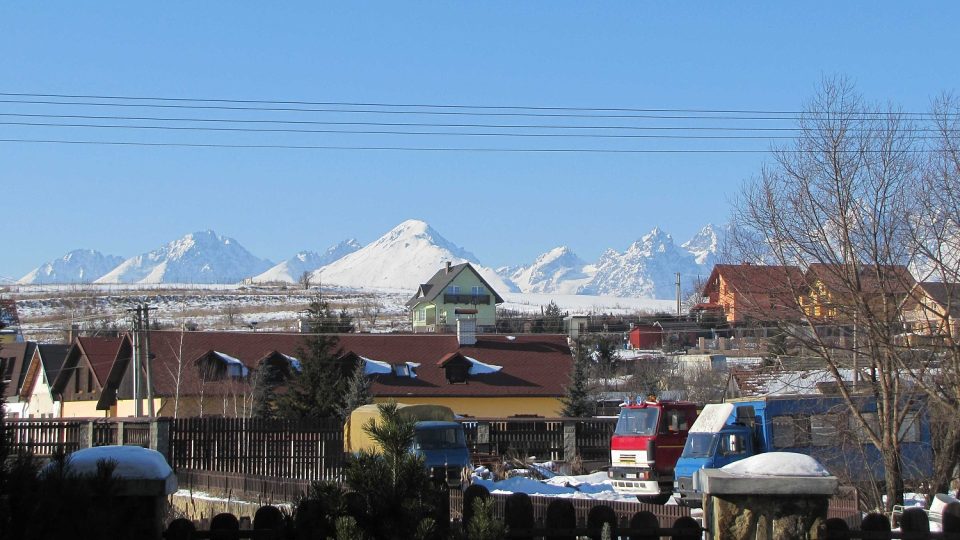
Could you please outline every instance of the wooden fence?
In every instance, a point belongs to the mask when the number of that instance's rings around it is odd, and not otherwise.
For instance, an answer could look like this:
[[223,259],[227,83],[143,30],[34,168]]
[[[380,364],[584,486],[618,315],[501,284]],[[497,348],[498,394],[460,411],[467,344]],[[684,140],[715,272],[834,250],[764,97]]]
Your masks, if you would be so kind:
[[467,442],[475,456],[504,456],[512,453],[520,457],[535,456],[541,460],[570,461],[577,457],[585,461],[609,461],[610,440],[616,423],[616,418],[557,418],[553,419],[535,418],[471,418],[463,421]]
[[187,418],[173,420],[170,425],[168,462],[176,470],[194,470],[255,476],[309,480],[339,479],[343,461],[342,425],[336,419],[327,419],[307,421],[230,418]]
[[31,452],[39,458],[48,458],[58,453],[69,453],[82,448],[109,445],[137,445],[150,448],[153,438],[150,420],[108,419],[58,419],[5,419],[5,431],[13,452]]

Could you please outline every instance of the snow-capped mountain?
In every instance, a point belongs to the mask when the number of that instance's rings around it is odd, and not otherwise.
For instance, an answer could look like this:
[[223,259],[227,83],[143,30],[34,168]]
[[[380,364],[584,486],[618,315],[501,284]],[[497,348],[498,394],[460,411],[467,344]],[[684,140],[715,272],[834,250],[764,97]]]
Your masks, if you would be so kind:
[[704,271],[703,267],[697,263],[696,257],[693,253],[675,245],[671,236],[658,228],[654,230],[629,246],[623,254],[610,249],[602,255],[596,266],[596,272],[589,284],[579,291],[583,294],[590,294],[612,296],[631,296],[653,298],[671,298],[676,296],[676,273],[681,273],[681,287],[689,287]]
[[18,280],[18,284],[82,283],[90,283],[107,273],[123,261],[123,257],[112,255],[106,255],[95,250],[87,249],[79,249],[71,251],[60,258],[47,262],[36,268]]
[[699,279],[708,276],[716,259],[723,232],[709,224],[687,242],[677,247],[670,235],[657,228],[632,244],[623,253],[610,248],[594,263],[587,263],[566,247],[553,248],[528,265],[502,267],[495,271],[480,264],[473,254],[447,240],[424,221],[407,220],[364,248],[355,239],[341,242],[321,254],[305,251],[275,266],[251,254],[234,240],[209,231],[190,234],[153,251],[125,260],[88,250],[79,250],[39,267],[19,280],[20,284],[85,282],[108,283],[236,283],[252,276],[256,282],[281,281],[295,283],[304,271],[311,272],[311,283],[361,289],[413,290],[449,262],[454,263],[470,262],[498,293],[517,292],[547,294],[580,294],[667,299],[675,297],[675,275],[680,272],[682,289],[687,290]]
[[107,274],[97,279],[96,283],[235,283],[264,271],[272,266],[271,262],[254,256],[233,239],[219,235],[209,230],[190,234],[152,251],[127,259]]
[[362,247],[355,239],[348,239],[330,247],[322,254],[310,251],[303,251],[271,268],[265,272],[254,277],[253,281],[257,283],[278,282],[296,283],[304,272],[312,272],[345,256],[358,250]]
[[498,271],[501,276],[509,278],[523,293],[543,293],[576,294],[578,290],[588,284],[592,278],[595,268],[582,260],[566,246],[561,246],[553,249],[537,258],[531,265],[523,267],[504,268]]
[[411,290],[429,279],[448,262],[455,264],[469,261],[497,292],[517,291],[516,286],[504,280],[492,269],[482,266],[473,254],[447,240],[425,222],[418,220],[407,220],[370,244],[314,272],[312,282],[324,285],[335,285],[347,287]]
[[680,246],[694,255],[697,264],[712,267],[716,262],[717,253],[720,240],[720,236],[712,224],[708,224],[689,240]]

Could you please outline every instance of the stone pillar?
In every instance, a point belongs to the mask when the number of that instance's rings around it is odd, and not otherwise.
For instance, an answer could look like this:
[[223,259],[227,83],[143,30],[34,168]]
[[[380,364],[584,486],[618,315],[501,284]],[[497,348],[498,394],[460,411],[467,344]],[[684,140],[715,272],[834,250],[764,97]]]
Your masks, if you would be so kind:
[[481,422],[483,421],[477,423],[477,438],[476,442],[478,447],[486,449],[486,452],[490,452],[493,450],[490,446],[490,426],[489,422]]
[[720,337],[722,338],[718,338],[718,350],[722,351],[726,351],[728,347],[728,338]]
[[698,348],[701,352],[706,350],[706,338],[702,337],[698,337]]
[[696,473],[694,483],[703,493],[704,523],[711,540],[806,540],[819,538],[819,531],[826,520],[829,501],[838,484],[836,477],[817,477],[734,475],[718,469],[704,469]]
[[576,437],[576,421],[565,421],[563,424],[563,460],[570,464],[576,456],[578,451]]
[[79,448],[92,448],[94,445],[94,423],[92,420],[86,422],[83,440]]
[[151,421],[150,426],[150,448],[159,452],[164,456],[168,463],[170,462],[170,441],[171,421],[167,418],[156,418]]

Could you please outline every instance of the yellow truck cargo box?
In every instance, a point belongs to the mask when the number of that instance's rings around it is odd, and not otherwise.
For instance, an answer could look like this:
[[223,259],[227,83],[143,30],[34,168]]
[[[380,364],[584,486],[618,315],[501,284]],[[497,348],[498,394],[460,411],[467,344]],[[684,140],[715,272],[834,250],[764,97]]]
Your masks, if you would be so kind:
[[[367,450],[371,451],[376,449],[376,444],[363,429],[364,425],[373,420],[379,421],[380,415],[378,405],[374,404],[360,406],[353,411],[347,419],[344,426],[344,451],[351,453]],[[456,417],[452,410],[447,406],[428,404],[405,404],[397,403],[398,410],[401,415],[416,421],[454,421]]]

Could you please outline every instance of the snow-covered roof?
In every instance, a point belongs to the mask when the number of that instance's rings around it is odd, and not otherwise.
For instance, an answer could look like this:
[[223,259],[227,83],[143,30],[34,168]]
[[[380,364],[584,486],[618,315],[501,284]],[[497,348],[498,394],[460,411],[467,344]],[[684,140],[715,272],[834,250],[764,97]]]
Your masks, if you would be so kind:
[[467,356],[465,357],[471,364],[469,371],[469,375],[475,375],[499,372],[502,368],[502,366],[484,363],[472,357]]
[[241,360],[229,355],[218,351],[213,352],[227,364],[227,374],[232,377],[246,377],[249,373],[249,369],[245,366]]

